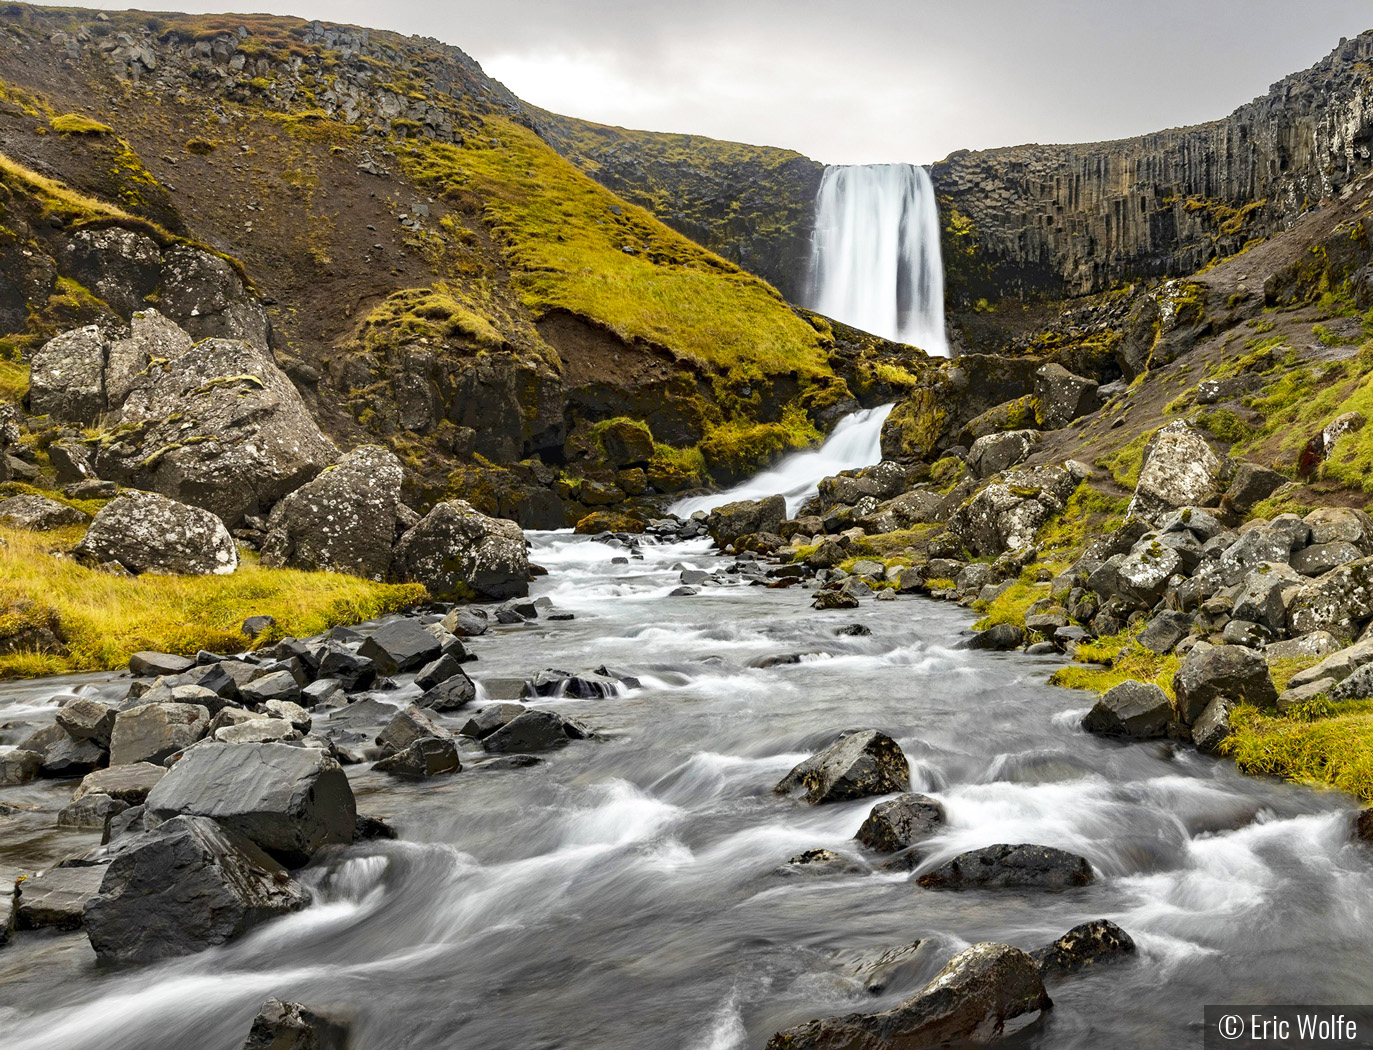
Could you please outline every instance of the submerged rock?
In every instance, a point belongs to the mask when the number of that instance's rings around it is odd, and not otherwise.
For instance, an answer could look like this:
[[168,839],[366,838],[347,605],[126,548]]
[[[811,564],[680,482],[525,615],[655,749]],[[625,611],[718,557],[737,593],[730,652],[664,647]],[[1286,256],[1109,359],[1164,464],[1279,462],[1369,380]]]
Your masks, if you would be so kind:
[[895,741],[877,730],[857,730],[845,736],[834,744],[794,767],[774,788],[777,794],[800,795],[811,805],[907,791],[910,785],[909,762]]
[[201,816],[179,816],[122,843],[99,882],[99,892],[85,905],[85,922],[90,943],[101,961],[145,961],[193,953],[225,942],[270,918],[300,909],[308,903],[308,895],[281,866],[244,836]]
[[963,853],[919,877],[918,882],[923,888],[953,890],[1014,888],[1063,889],[1088,885],[1096,878],[1086,858],[1056,848],[1030,844],[999,844]]
[[265,1001],[253,1023],[241,1050],[349,1050],[348,1024],[340,1019],[322,1014],[298,1003],[271,998]]
[[1031,957],[1020,949],[988,942],[975,945],[957,954],[923,990],[894,1008],[876,1014],[852,1014],[815,1020],[777,1033],[767,1044],[767,1050],[882,1050],[886,1048],[925,1048],[966,1041],[987,1042],[1000,1035],[1008,1021],[1026,1014],[1048,1009],[1053,1006]]

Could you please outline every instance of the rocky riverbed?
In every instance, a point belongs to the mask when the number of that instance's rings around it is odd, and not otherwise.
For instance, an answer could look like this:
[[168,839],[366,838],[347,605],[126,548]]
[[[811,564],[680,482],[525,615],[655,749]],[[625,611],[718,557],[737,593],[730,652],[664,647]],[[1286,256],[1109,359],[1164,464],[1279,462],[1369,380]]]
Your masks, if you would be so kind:
[[[53,898],[51,913],[77,917],[14,931],[0,954],[0,1017],[18,1047],[241,1047],[267,998],[304,1004],[308,1015],[350,1025],[355,1045],[750,1047],[811,1044],[885,1023],[919,1032],[993,1018],[1036,1046],[1154,1045],[1196,1038],[1202,1003],[1243,999],[1361,1001],[1373,990],[1357,916],[1373,882],[1366,854],[1349,839],[1354,806],[1343,797],[1239,776],[1230,764],[1167,738],[1130,746],[1080,729],[1093,697],[1040,684],[1064,658],[957,649],[972,616],[914,595],[817,612],[805,590],[749,585],[789,578],[764,565],[714,557],[706,542],[534,535],[533,560],[550,571],[533,583],[530,605],[491,606],[480,636],[470,611],[428,615],[363,626],[334,640],[331,670],[374,664],[374,679],[312,705],[291,669],[268,671],[237,688],[285,690],[232,724],[217,710],[219,741],[194,743],[150,789],[141,820],[111,843],[169,842],[192,855],[245,856],[276,908],[209,946],[159,937],[147,955],[95,930],[120,930],[105,879],[150,869],[116,857],[96,882],[91,864],[102,830],[58,827],[80,780],[44,777],[4,790],[4,865],[34,887],[56,871],[91,884]],[[26,682],[5,691],[5,745],[101,702],[116,708],[110,746],[126,758],[125,712],[195,701],[125,698],[133,683],[185,691],[144,674]],[[242,772],[218,754],[272,757],[319,786],[313,809],[293,794],[258,804],[206,785]],[[470,701],[452,684],[428,708],[414,675],[447,655],[474,684]],[[538,731],[503,749],[470,736],[511,715],[516,698],[538,716]],[[920,990],[948,965],[963,993],[951,1013]],[[257,1021],[257,1035],[314,1021],[279,1005]],[[163,902],[143,917],[184,931]],[[111,816],[111,833],[137,819],[136,806]],[[384,770],[403,754],[424,769]],[[269,802],[290,819],[259,820]]]

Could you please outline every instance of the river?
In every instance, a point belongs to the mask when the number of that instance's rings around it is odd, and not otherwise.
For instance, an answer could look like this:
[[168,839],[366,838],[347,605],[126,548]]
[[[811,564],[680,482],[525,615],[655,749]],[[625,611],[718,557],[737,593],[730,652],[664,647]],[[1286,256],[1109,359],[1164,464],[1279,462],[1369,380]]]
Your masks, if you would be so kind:
[[[907,996],[966,944],[991,939],[1033,949],[1087,919],[1112,918],[1139,942],[1135,959],[1050,987],[1058,1006],[1010,1045],[1049,1048],[1198,1046],[1205,1002],[1373,1002],[1373,864],[1347,837],[1352,803],[1338,795],[1239,776],[1228,763],[1165,743],[1119,744],[1088,736],[1077,725],[1091,698],[1044,685],[1057,660],[953,649],[972,617],[966,610],[918,598],[817,614],[805,593],[728,584],[673,598],[680,564],[721,567],[704,542],[642,547],[642,561],[614,546],[561,534],[534,535],[534,559],[551,571],[534,588],[576,619],[497,628],[474,642],[476,679],[610,664],[639,675],[643,685],[611,699],[545,702],[600,729],[604,739],[575,742],[530,769],[481,769],[473,753],[457,776],[410,784],[349,766],[360,810],[389,818],[401,839],[336,849],[301,873],[317,903],[218,950],[123,972],[98,969],[83,933],[21,932],[0,954],[0,1044],[11,1050],[237,1050],[262,999],[270,995],[352,1012],[358,1050],[453,1047],[486,1050],[730,1050],[761,1047],[775,1030],[816,1015],[889,1007]],[[819,845],[843,852],[874,800],[810,808],[770,792],[789,767],[848,728],[869,726],[890,732],[911,758],[913,787],[940,800],[949,818],[916,874],[964,850],[999,842],[1037,842],[1085,854],[1099,873],[1094,886],[1062,893],[921,891],[904,871],[817,877],[775,873],[790,856]],[[91,835],[46,830],[74,784],[38,783],[3,794],[50,810],[0,820],[0,864],[86,849]],[[915,943],[923,945],[882,994],[870,995],[852,967],[863,951]],[[0,701],[0,722],[42,716],[71,681],[9,686]],[[756,667],[766,656],[810,652],[799,664]],[[869,626],[866,638],[835,635],[849,622]],[[378,696],[403,704],[414,686]],[[80,688],[98,690],[108,677],[85,676]]]

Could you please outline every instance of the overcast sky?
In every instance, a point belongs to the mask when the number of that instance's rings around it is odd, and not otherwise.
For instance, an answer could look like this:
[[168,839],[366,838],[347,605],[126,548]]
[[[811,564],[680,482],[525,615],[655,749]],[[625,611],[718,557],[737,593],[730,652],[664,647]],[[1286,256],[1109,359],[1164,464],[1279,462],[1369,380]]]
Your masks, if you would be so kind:
[[[1373,6],[1366,0],[1053,0],[569,0],[387,0],[245,0],[244,7],[433,36],[462,48],[523,99],[549,109],[610,124],[699,134],[793,148],[827,163],[938,160],[955,149],[1114,138],[1214,119],[1267,90],[1271,83],[1320,59],[1343,37],[1373,28]],[[213,12],[226,10],[226,3],[183,0],[165,9]]]

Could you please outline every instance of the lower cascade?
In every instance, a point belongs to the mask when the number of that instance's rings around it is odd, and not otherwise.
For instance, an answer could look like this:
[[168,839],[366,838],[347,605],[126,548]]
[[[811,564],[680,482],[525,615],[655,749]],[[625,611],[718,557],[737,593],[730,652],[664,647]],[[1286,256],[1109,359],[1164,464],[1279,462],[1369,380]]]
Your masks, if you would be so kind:
[[811,305],[818,312],[877,335],[916,346],[935,356],[949,356],[944,316],[944,288],[938,210],[934,188],[925,168],[908,163],[826,167],[817,199],[811,263]]
[[894,406],[890,404],[855,412],[841,420],[827,440],[817,448],[794,453],[781,461],[774,469],[758,474],[724,493],[681,500],[672,507],[672,512],[683,517],[739,500],[755,500],[778,494],[785,496],[788,516],[794,515],[803,503],[818,491],[817,484],[820,479],[877,463],[881,458],[881,434],[883,425]]

